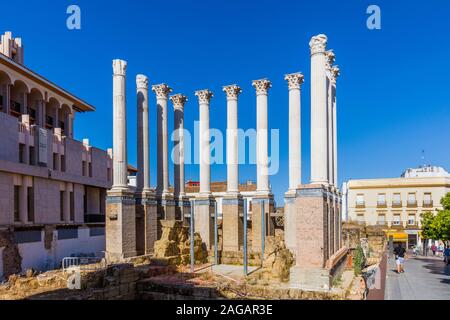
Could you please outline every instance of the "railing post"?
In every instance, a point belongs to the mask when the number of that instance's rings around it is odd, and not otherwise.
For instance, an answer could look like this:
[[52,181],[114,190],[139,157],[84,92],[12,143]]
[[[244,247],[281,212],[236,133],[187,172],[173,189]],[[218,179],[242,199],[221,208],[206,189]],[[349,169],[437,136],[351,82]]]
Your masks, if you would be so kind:
[[265,247],[265,236],[266,232],[265,227],[265,202],[263,199],[261,206],[261,216],[262,214],[261,221],[262,226],[261,231],[261,254],[261,267],[263,264]]
[[194,271],[195,260],[194,251],[194,206],[195,200],[191,200],[190,203],[191,203],[190,210],[190,265],[191,263],[190,270],[192,274]]
[[243,238],[243,251],[244,269],[244,275],[247,276],[248,274],[248,270],[247,251],[247,199],[244,199],[243,212],[243,233],[244,231]]
[[217,203],[218,202],[214,201],[214,264],[217,265],[218,265],[218,233],[217,216]]

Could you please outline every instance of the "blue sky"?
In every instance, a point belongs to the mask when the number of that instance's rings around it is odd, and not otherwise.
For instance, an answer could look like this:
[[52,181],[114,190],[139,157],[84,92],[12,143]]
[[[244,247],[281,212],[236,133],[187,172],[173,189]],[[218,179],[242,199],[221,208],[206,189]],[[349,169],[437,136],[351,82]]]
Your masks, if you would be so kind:
[[[211,0],[181,1],[69,1],[32,0],[3,3],[8,13],[0,21],[0,31],[12,30],[14,35],[22,37],[26,47],[25,62],[27,66],[94,105],[98,111],[77,116],[75,135],[78,140],[89,136],[92,145],[105,149],[112,146],[112,58],[128,60],[128,79],[127,83],[129,160],[135,165],[136,153],[136,116],[135,75],[145,73],[153,84],[164,82],[190,98],[185,108],[186,127],[191,130],[198,117],[198,107],[194,90],[208,88],[215,92],[211,107],[211,127],[225,130],[226,100],[221,86],[236,83],[244,89],[239,101],[239,126],[245,129],[255,127],[255,95],[251,80],[267,77],[274,83],[269,96],[269,127],[280,129],[280,172],[270,179],[279,205],[288,186],[288,154],[287,149],[288,93],[283,74],[300,71],[305,75],[302,96],[302,151],[303,183],[308,182],[310,166],[310,93],[310,66],[308,42],[312,35],[327,33],[330,48],[334,49],[341,71],[337,92],[338,106],[339,182],[353,178],[396,177],[406,168],[422,164],[421,151],[425,150],[426,162],[450,168],[450,92],[448,84],[450,71],[450,2],[445,0],[426,1],[268,1]],[[156,179],[156,152],[155,97],[151,94],[151,181],[154,186]],[[79,5],[82,13],[82,30],[71,31],[66,28],[66,8],[73,3]],[[368,30],[366,26],[366,8],[373,3],[381,7],[382,30]],[[240,180],[255,179],[256,166],[246,165],[240,167]],[[225,165],[213,165],[212,180],[226,180]],[[186,179],[198,179],[198,166],[190,165],[186,168]],[[173,126],[173,113],[169,116],[169,131]]]

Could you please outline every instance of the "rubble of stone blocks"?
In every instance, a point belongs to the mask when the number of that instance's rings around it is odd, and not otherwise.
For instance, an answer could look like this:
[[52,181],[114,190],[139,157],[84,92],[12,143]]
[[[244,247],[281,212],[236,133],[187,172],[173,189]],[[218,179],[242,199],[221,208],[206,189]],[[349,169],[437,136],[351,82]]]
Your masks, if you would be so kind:
[[353,223],[343,223],[343,231],[342,238],[345,245],[354,251],[359,246],[363,247],[368,266],[379,263],[386,248],[387,242],[386,236],[382,226],[365,226]]
[[0,229],[0,248],[4,248],[3,252],[3,256],[0,260],[1,262],[3,259],[3,267],[4,277],[21,272],[22,257],[20,255],[19,250],[17,245],[14,241],[14,233],[9,229]]
[[[190,263],[190,245],[189,228],[183,225],[182,221],[168,220],[161,220],[162,232],[160,240],[156,241],[154,245],[154,258],[159,259],[169,259],[172,264],[179,264],[186,265]],[[208,257],[208,253],[204,245],[201,237],[199,233],[194,233],[194,251],[195,263],[198,264],[205,263]]]

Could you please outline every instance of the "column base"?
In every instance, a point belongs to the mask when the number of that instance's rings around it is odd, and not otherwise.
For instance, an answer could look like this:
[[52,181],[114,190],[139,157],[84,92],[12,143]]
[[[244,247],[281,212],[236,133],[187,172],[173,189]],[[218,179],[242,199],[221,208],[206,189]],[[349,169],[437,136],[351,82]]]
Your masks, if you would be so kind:
[[190,206],[191,206],[190,202],[190,198],[186,195],[181,195],[175,198],[175,216],[176,220],[178,220],[183,221],[183,225],[189,225],[190,213]]
[[275,231],[274,224],[269,214],[274,211],[274,199],[272,193],[260,193],[252,198],[252,211],[251,215],[252,233],[252,251],[262,253],[262,207],[264,203],[265,236],[270,236],[274,235]]
[[112,261],[113,262],[122,261],[127,258],[132,257],[137,255],[136,246],[136,215],[135,196],[133,192],[129,190],[122,190],[112,189],[107,192],[106,203],[106,221],[105,225],[106,241],[106,250],[108,262]]
[[243,244],[243,207],[243,200],[242,195],[238,194],[228,194],[223,197],[222,202],[222,209],[223,215],[222,219],[223,237],[222,235],[223,243],[223,251],[231,251],[235,252],[240,251]]
[[297,251],[296,227],[297,223],[296,219],[297,217],[295,207],[296,190],[290,190],[286,192],[284,198],[285,202],[284,213],[284,235],[286,247],[295,255]]
[[215,200],[212,195],[208,195],[200,194],[195,198],[194,203],[194,230],[199,233],[208,251],[213,247],[214,243],[214,223],[213,219],[214,213],[214,206]]
[[173,194],[167,193],[168,194],[163,194],[158,197],[158,216],[160,219],[167,220],[175,220],[175,200]]

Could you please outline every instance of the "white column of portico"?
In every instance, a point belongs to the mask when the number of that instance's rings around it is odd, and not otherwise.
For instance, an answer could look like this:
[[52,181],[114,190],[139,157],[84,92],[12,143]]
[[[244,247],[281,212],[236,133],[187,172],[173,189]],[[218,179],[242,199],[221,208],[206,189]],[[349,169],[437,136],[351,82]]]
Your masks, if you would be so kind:
[[137,91],[137,107],[138,115],[137,119],[138,131],[138,138],[137,136],[138,144],[137,163],[138,167],[137,178],[137,191],[150,191],[150,181],[149,158],[149,125],[148,102],[148,78],[144,75],[137,75],[136,79]]
[[230,194],[239,194],[239,189],[238,146],[238,96],[242,91],[240,87],[236,85],[231,85],[223,87],[223,91],[226,92],[227,98],[227,138],[226,142],[227,148],[227,192]]
[[[127,176],[127,150],[126,127],[126,107],[125,94],[126,87],[125,80],[127,63],[126,61],[115,59],[117,60],[113,60],[113,69],[114,73],[113,78],[113,146],[114,144],[113,153],[113,183],[112,190],[123,190],[128,189]],[[70,115],[69,117],[69,123],[70,121]]]
[[288,83],[289,93],[289,190],[294,190],[298,188],[301,183],[301,85],[304,80],[303,74],[299,73],[285,75],[285,79]]
[[327,88],[326,65],[326,60],[325,51],[327,43],[327,37],[323,34],[312,37],[309,44],[311,52],[311,183],[316,184],[328,184],[328,144],[327,121]]
[[268,89],[271,88],[271,82],[265,78],[260,80],[255,80],[252,84],[256,91],[257,101],[257,192],[262,193],[270,193],[268,169],[268,96]]
[[332,78],[331,82],[332,82],[332,113],[333,122],[332,120],[333,126],[333,168],[334,176],[333,178],[335,185],[338,185],[338,171],[337,164],[338,166],[337,156],[338,158],[337,149],[337,110],[336,87],[336,83],[337,79],[340,74],[340,70],[338,66],[333,66],[331,70]]
[[326,58],[326,65],[327,87],[327,122],[328,156],[328,180],[331,185],[335,185],[334,176],[334,158],[333,145],[334,143],[333,138],[333,129],[334,125],[333,118],[333,96],[332,75],[331,71],[332,65],[335,60],[335,56],[332,50],[329,50],[325,52]]
[[199,114],[200,119],[199,123],[200,145],[200,195],[207,195],[211,194],[210,183],[210,157],[211,153],[210,148],[210,115],[209,117],[210,100],[213,96],[213,94],[210,90],[206,89],[204,90],[200,90],[195,92],[199,102]]
[[174,107],[174,118],[175,142],[174,165],[174,193],[176,197],[183,196],[185,195],[185,188],[184,167],[185,163],[184,156],[184,106],[187,101],[187,97],[181,94],[177,94],[170,97]]
[[157,109],[158,114],[157,125],[158,147],[157,168],[158,166],[157,187],[157,192],[161,194],[169,194],[169,177],[168,154],[168,113],[167,108],[168,100],[168,96],[172,90],[170,87],[163,83],[161,84],[152,86],[152,90],[155,92],[157,99]]

